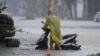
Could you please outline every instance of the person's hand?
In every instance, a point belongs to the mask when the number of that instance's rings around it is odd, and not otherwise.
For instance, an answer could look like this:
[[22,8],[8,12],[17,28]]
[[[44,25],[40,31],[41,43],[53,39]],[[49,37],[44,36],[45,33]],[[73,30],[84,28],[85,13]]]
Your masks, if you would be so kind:
[[44,32],[46,30],[43,26],[42,28]]

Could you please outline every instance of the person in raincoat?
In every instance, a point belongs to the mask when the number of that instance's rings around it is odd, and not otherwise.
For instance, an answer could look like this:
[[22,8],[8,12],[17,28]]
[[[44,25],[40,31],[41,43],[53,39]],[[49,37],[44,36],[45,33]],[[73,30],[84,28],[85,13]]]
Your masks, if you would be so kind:
[[50,29],[50,49],[53,50],[54,49],[53,46],[54,42],[55,44],[58,48],[60,51],[61,49],[61,47],[60,46],[62,42],[62,37],[60,28],[60,24],[61,26],[59,18],[56,16],[55,15],[52,9],[50,8],[46,16],[46,20],[44,24],[43,29],[45,29],[49,27]]

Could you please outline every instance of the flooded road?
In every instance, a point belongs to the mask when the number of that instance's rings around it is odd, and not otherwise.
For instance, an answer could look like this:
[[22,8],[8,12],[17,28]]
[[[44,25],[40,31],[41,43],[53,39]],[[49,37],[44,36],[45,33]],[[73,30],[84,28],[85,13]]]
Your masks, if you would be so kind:
[[[100,52],[100,31],[99,26],[100,28],[100,23],[89,22],[85,21],[84,22],[82,21],[83,22],[77,21],[79,22],[73,21],[62,21],[62,26],[66,26],[66,27],[61,29],[62,31],[62,35],[64,35],[72,33],[76,33],[78,34],[77,41],[78,44],[82,45],[81,50],[60,50],[62,51],[52,50],[52,51],[48,49],[49,50],[35,50],[36,45],[31,45],[29,44],[33,44],[37,41],[38,37],[39,39],[42,33],[43,35],[43,32],[41,28],[42,27],[41,20],[15,20],[15,26],[17,29],[21,29],[26,32],[16,32],[16,35],[13,37],[19,39],[21,43],[21,45],[17,48],[9,48],[2,46],[0,46],[0,56],[47,56],[47,54],[50,54],[52,56],[86,56],[90,54],[94,54]],[[91,29],[87,29],[86,26],[93,26],[93,28]],[[76,27],[79,26],[85,26],[85,28],[83,27]],[[36,26],[38,26],[37,28],[33,28]],[[74,28],[67,27],[70,26]],[[98,26],[96,29],[95,26]],[[28,44],[30,45],[25,45]]]
[[94,34],[95,35],[91,34],[93,35],[87,34],[79,34],[77,38],[78,44],[81,44],[82,45],[81,50],[64,50],[58,51],[54,50],[52,51],[48,49],[49,50],[35,50],[35,47],[37,46],[33,45],[25,45],[28,44],[32,44],[36,42],[36,41],[39,37],[39,35],[37,34],[33,34],[21,33],[17,33],[15,37],[13,38],[18,38],[21,42],[21,43],[20,47],[16,48],[7,48],[2,46],[1,48],[0,46],[0,56],[47,56],[45,55],[50,54],[52,56],[88,56],[86,55],[91,54],[95,53],[93,54],[100,52],[100,47],[99,49],[100,45],[99,42],[100,44],[100,38],[99,37],[100,35]]

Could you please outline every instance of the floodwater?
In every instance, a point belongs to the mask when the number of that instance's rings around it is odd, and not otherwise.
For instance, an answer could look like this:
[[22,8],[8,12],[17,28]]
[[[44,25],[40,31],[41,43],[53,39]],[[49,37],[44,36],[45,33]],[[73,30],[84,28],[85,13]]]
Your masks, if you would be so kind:
[[[72,33],[77,33],[78,35],[79,36],[75,39],[77,39],[77,43],[81,45],[81,47],[82,45],[81,50],[60,50],[62,51],[52,50],[52,51],[48,49],[49,50],[35,50],[36,45],[29,45],[31,44],[35,44],[35,43],[37,40],[43,33],[42,29],[40,28],[44,25],[41,24],[41,20],[45,20],[44,19],[38,20],[39,19],[35,20],[20,20],[14,19],[16,30],[21,29],[25,32],[16,32],[16,35],[12,38],[16,38],[19,39],[21,43],[20,47],[16,48],[10,48],[4,47],[2,44],[0,47],[0,56],[47,56],[47,54],[50,54],[52,56],[86,56],[90,54],[94,54],[100,52],[100,30],[99,26],[100,28],[100,23],[98,23],[90,21],[70,21],[62,20],[61,23],[62,21],[62,26],[65,26],[61,28],[62,34],[63,35],[69,34]],[[82,27],[83,26],[85,27]]]

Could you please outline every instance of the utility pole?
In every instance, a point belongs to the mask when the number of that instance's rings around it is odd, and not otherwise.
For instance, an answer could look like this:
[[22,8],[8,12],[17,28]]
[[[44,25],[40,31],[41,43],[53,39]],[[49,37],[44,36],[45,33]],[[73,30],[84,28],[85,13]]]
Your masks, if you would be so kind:
[[50,9],[51,7],[54,11],[55,5],[55,0],[50,0]]

